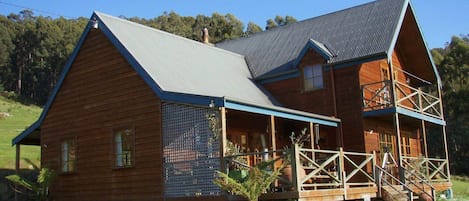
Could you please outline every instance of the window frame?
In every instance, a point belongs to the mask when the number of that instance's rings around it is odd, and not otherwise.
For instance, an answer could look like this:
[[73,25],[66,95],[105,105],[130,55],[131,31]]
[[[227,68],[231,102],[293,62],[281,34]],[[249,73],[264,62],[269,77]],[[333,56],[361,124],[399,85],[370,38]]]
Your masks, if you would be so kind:
[[[125,169],[135,167],[135,128],[132,124],[132,126],[124,126],[116,127],[112,129],[112,154],[112,165],[113,169]],[[130,130],[130,134],[129,138],[122,138],[121,136],[120,143],[120,150],[118,144],[116,137],[121,132],[125,132],[126,130]],[[121,158],[119,158],[126,154],[130,154],[130,157],[125,159]],[[129,145],[128,149],[123,150],[125,145]],[[123,142],[124,139],[128,139],[128,142],[126,143]],[[129,152],[127,153],[122,153],[124,152]],[[119,159],[121,160],[119,163]]]
[[[78,151],[78,146],[76,137],[71,137],[73,138],[65,138],[61,139],[59,144],[60,148],[60,160],[59,158],[60,165],[59,169],[61,174],[71,174],[77,172]],[[64,144],[68,145],[67,146],[67,154],[65,155],[64,148]],[[72,155],[73,157],[74,155],[73,159],[70,159]],[[65,156],[68,158],[64,160]]]
[[[324,68],[322,64],[315,64],[311,65],[308,65],[302,68],[302,74],[303,90],[306,92],[318,90],[323,89],[325,88],[324,77]],[[309,68],[310,70],[310,75],[306,72]],[[320,67],[320,71],[314,70]],[[319,74],[315,74],[315,72],[320,72]],[[317,83],[319,80],[320,84]]]

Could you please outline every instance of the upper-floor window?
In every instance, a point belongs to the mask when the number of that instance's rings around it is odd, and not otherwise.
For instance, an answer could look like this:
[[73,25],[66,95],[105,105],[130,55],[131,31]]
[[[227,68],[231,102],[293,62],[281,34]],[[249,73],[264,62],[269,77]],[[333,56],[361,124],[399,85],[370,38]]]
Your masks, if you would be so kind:
[[64,173],[74,172],[76,170],[77,150],[76,141],[73,137],[73,139],[62,140],[61,143],[61,172]]
[[317,89],[321,89],[324,88],[323,77],[323,72],[322,65],[318,64],[316,64],[316,65],[304,67],[303,69],[304,85],[304,89],[305,91],[309,91]]
[[134,164],[134,132],[133,128],[126,127],[128,128],[123,128],[114,130],[114,134],[115,156],[115,167],[117,168],[121,168],[132,167]]

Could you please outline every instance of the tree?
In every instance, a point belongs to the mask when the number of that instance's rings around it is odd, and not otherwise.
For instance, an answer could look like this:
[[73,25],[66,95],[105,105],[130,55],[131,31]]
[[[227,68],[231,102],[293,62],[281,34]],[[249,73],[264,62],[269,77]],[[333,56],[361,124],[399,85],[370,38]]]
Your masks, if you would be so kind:
[[297,19],[291,16],[288,16],[288,15],[284,17],[277,15],[274,19],[274,20],[271,19],[267,20],[266,29],[269,29],[274,28],[279,26],[283,26],[297,22]]
[[255,33],[262,32],[262,28],[258,25],[253,22],[249,22],[247,26],[247,28],[245,34],[246,35],[250,35]]
[[[443,49],[432,49],[433,58],[440,74],[443,86],[443,98],[445,117],[447,124],[447,136],[449,155],[451,162],[451,169],[454,174],[467,174],[469,168],[467,165],[469,162],[469,151],[463,147],[469,147],[469,115],[467,112],[469,106],[469,36],[463,36],[461,37],[453,37],[450,43]],[[431,132],[429,138],[429,149],[433,152],[439,152],[442,156],[441,149],[441,136],[437,136],[436,132]]]

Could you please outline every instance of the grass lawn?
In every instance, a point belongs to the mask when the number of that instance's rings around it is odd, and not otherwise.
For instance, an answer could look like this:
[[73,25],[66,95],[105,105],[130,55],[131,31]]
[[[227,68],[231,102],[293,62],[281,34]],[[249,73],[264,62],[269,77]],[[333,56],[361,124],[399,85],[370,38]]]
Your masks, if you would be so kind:
[[[6,98],[0,95],[0,168],[14,169],[15,163],[15,147],[11,146],[12,139],[20,133],[35,121],[36,121],[42,110],[39,106],[27,106]],[[21,158],[27,158],[31,160],[36,164],[39,165],[40,157],[40,146],[21,146]],[[21,160],[21,168],[28,168],[28,164]]]
[[463,177],[453,176],[451,181],[452,183],[452,188],[454,196],[454,199],[450,199],[453,200],[457,201],[462,200],[469,200],[469,178],[465,177]]

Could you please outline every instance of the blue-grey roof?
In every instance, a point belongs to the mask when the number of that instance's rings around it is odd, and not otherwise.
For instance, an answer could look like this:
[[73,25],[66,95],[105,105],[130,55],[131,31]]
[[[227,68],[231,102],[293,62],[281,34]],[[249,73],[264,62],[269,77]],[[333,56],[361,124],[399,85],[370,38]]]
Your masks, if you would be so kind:
[[319,44],[321,44],[334,55],[329,63],[339,63],[378,54],[386,54],[392,45],[394,37],[397,35],[398,27],[406,7],[408,4],[408,0],[378,0],[373,2],[302,21],[288,25],[279,27],[249,36],[244,38],[227,41],[216,44],[216,46],[245,56],[252,73],[255,78],[296,68],[296,61],[300,55],[302,50],[311,39]]
[[246,64],[244,56],[192,40],[112,16],[97,12],[95,12],[98,19],[104,28],[110,31],[117,42],[123,46],[124,51],[128,51],[130,57],[136,61],[162,91],[167,92],[204,96],[217,97],[233,97],[246,102],[261,105],[274,105],[269,96],[265,93],[252,81],[252,77]]

